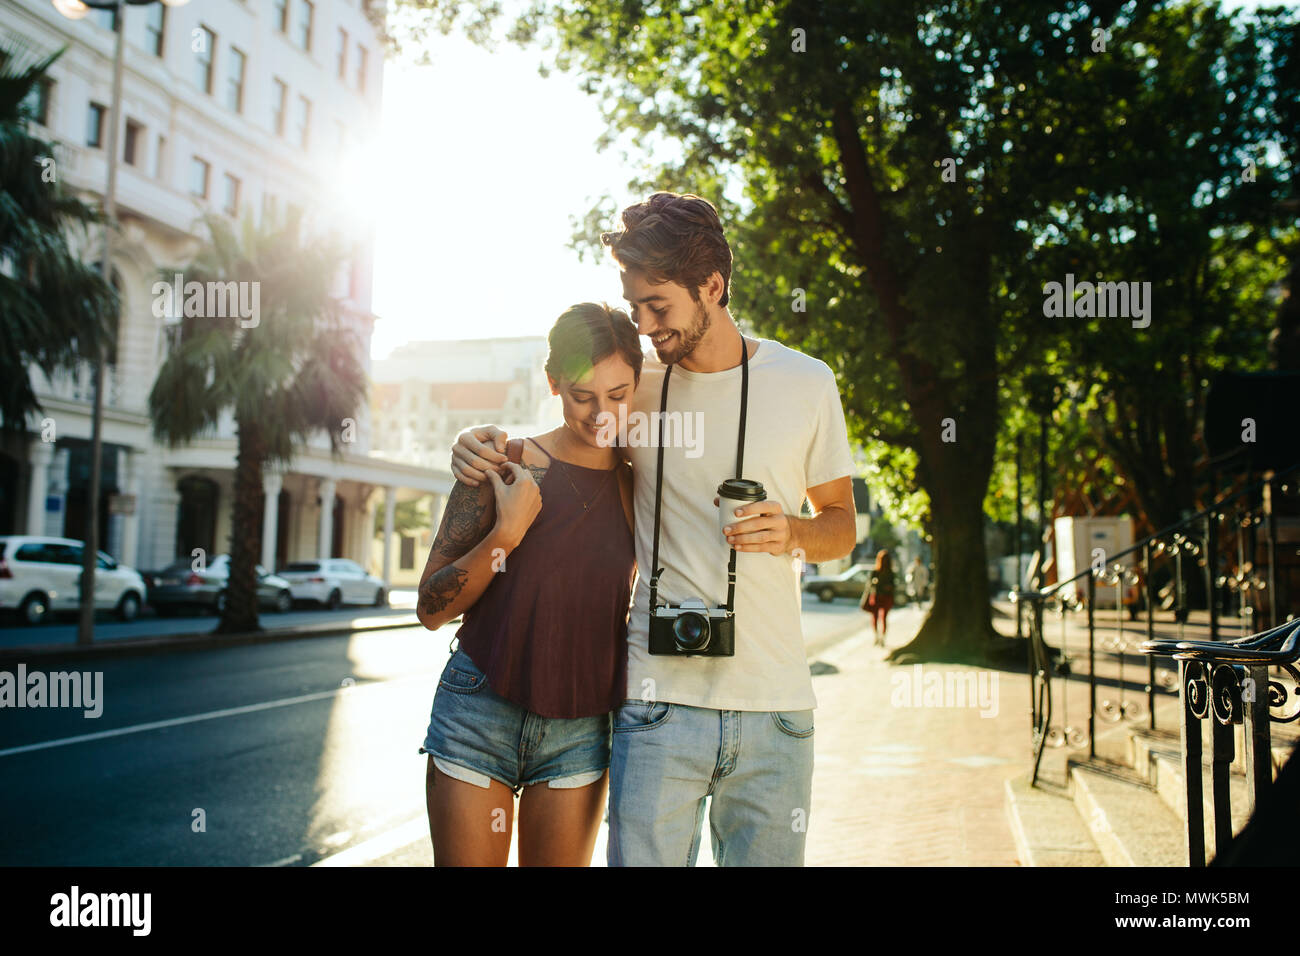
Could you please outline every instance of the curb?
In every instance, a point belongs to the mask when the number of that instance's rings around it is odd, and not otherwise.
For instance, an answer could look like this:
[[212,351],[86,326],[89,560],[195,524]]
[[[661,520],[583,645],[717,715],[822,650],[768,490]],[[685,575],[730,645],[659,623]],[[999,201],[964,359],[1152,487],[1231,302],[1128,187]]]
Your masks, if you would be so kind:
[[365,632],[421,626],[412,611],[411,619],[361,625],[352,622],[303,627],[270,628],[260,631],[235,634],[216,634],[206,631],[132,638],[109,639],[86,646],[71,644],[31,645],[0,648],[0,665],[30,660],[36,658],[49,660],[86,657],[125,656],[182,650],[208,649],[269,643],[358,632]]

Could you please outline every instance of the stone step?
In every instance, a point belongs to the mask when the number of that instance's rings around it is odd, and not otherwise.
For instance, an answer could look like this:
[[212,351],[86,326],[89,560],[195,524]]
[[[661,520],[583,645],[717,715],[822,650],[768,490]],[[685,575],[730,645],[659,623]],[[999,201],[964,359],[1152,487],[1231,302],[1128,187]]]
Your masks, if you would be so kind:
[[1082,819],[1107,866],[1186,866],[1185,840],[1179,821],[1152,788],[1132,768],[1095,762],[1088,765],[1070,764],[1070,781],[1074,802]]
[[[1180,826],[1184,826],[1186,819],[1186,791],[1181,755],[1177,752],[1154,751],[1151,755],[1152,773],[1157,793],[1178,819]],[[1249,819],[1250,811],[1248,806],[1247,783],[1244,775],[1229,774],[1229,796],[1233,834],[1239,833]],[[1210,860],[1217,852],[1214,835],[1214,807],[1209,765],[1204,765],[1202,777],[1202,799],[1206,857]]]
[[1030,785],[1029,773],[1006,781],[1007,807],[1009,819],[1023,865],[1039,867],[1096,867],[1106,865],[1101,853],[1091,837],[1069,793],[1061,787],[1045,784],[1041,779],[1038,788]]

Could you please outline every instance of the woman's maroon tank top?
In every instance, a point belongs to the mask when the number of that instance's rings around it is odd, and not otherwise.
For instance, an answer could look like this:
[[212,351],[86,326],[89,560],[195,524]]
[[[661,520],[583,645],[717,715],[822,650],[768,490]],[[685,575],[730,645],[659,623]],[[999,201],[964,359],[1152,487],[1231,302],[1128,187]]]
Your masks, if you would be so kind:
[[626,629],[635,559],[633,537],[622,506],[617,470],[590,469],[551,458],[540,485],[542,508],[517,548],[507,558],[477,602],[465,612],[457,636],[462,648],[485,674],[490,689],[523,708],[545,717],[573,718],[601,715],[617,707],[626,698]]

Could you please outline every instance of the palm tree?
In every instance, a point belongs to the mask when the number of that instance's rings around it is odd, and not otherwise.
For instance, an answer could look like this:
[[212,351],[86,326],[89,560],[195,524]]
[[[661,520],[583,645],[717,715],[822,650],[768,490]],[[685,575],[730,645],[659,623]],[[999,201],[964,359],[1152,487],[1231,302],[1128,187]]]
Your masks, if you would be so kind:
[[96,211],[70,194],[61,180],[54,146],[31,133],[34,103],[41,94],[47,70],[63,51],[23,66],[30,57],[24,49],[12,45],[0,51],[0,342],[0,427],[23,430],[29,415],[41,412],[27,369],[34,364],[49,377],[97,354],[108,338],[111,317],[117,313],[117,296],[94,266],[81,262],[67,244],[71,235],[101,220]]
[[292,211],[285,219],[258,228],[246,217],[237,227],[223,216],[209,215],[202,220],[210,237],[183,274],[184,283],[250,283],[246,290],[256,290],[259,315],[243,318],[235,308],[225,308],[226,315],[188,315],[169,328],[169,353],[156,378],[149,401],[155,436],[174,448],[215,429],[224,412],[233,412],[237,443],[227,600],[216,632],[258,631],[256,567],[262,552],[263,466],[269,462],[289,463],[297,446],[319,429],[328,432],[335,455],[339,452],[344,419],[356,416],[367,391],[359,338],[348,325],[331,290],[347,252],[334,237],[307,237],[300,214]]

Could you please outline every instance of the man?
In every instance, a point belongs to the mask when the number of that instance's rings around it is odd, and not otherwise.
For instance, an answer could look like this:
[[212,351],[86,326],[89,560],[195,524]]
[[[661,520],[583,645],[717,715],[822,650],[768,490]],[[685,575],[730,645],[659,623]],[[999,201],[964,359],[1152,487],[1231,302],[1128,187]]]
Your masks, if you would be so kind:
[[[710,836],[718,865],[802,865],[810,806],[815,701],[801,632],[798,566],[845,556],[856,543],[851,455],[834,375],[826,364],[768,339],[743,338],[728,309],[732,257],[714,206],[696,196],[660,192],[622,212],[622,230],[601,236],[621,269],[623,289],[639,333],[651,341],[623,440],[634,468],[635,544],[639,573],[629,621],[628,699],[615,714],[610,776],[609,865],[694,865],[707,797],[711,797]],[[649,654],[650,586],[659,444],[663,455],[658,604],[675,605],[694,597],[715,608],[726,601],[730,547],[736,550],[734,657]],[[742,478],[762,482],[767,498],[743,506],[725,534],[719,533],[718,486],[736,474],[742,381],[749,376]],[[490,426],[461,433],[452,466],[460,480],[474,484],[504,460],[505,433]],[[635,418],[658,415],[666,373],[669,379],[666,422],[699,422],[703,434],[682,443],[683,428],[641,441]],[[798,516],[806,496],[813,517]]]

